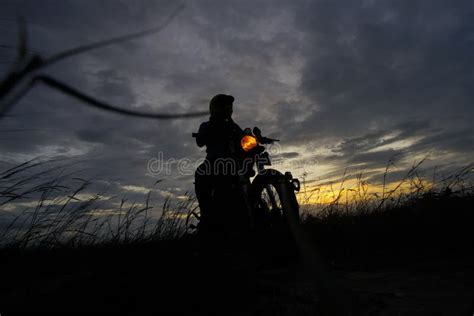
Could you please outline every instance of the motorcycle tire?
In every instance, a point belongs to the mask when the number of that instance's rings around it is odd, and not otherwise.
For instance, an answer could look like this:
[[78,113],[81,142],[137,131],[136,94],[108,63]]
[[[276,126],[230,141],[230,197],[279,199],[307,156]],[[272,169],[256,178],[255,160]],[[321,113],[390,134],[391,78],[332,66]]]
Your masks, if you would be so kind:
[[263,173],[256,176],[251,185],[250,196],[253,206],[253,216],[254,226],[258,228],[274,229],[288,227],[289,221],[294,222],[298,222],[300,218],[299,209],[294,188],[290,180],[284,175],[278,171],[273,169],[266,169]]

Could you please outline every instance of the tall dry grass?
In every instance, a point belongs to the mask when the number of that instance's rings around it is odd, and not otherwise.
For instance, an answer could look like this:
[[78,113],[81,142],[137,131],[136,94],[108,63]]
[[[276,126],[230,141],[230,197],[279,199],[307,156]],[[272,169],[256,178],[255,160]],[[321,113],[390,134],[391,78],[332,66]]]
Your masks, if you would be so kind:
[[473,195],[474,191],[474,186],[472,174],[474,164],[462,166],[443,174],[435,167],[430,170],[424,168],[425,158],[415,163],[406,171],[405,175],[393,182],[388,181],[391,174],[395,169],[395,161],[391,158],[387,164],[380,183],[371,182],[363,172],[348,175],[347,169],[342,172],[341,178],[333,183],[316,186],[309,186],[303,176],[301,190],[297,195],[302,211],[302,216],[323,217],[331,215],[356,214],[378,212],[408,204],[420,198],[435,197],[442,195],[459,196]]
[[[72,164],[64,160],[48,161],[37,158],[9,168],[0,173],[0,246],[20,248],[39,247],[43,248],[72,247],[105,243],[118,244],[127,244],[179,238],[186,234],[198,209],[197,200],[190,194],[186,193],[183,198],[175,200],[169,197],[158,207],[150,202],[153,189],[148,193],[143,201],[131,201],[108,196],[103,193],[90,193],[96,190],[93,181],[80,178],[77,171],[69,172]],[[298,196],[302,211],[303,224],[329,227],[345,222],[354,222],[356,218],[374,218],[373,214],[382,214],[392,210],[405,208],[422,200],[436,201],[441,198],[474,196],[471,177],[472,165],[462,167],[448,175],[438,175],[433,172],[429,179],[421,169],[424,161],[414,164],[402,179],[395,183],[388,183],[388,178],[393,166],[393,161],[388,162],[379,191],[371,191],[372,184],[361,172],[355,176],[356,185],[346,186],[349,177],[345,171],[342,179],[331,192],[331,202],[323,204],[311,204],[317,194],[322,194],[318,188],[310,188],[302,180],[302,189]]]
[[72,247],[105,243],[115,243],[126,244],[180,238],[185,234],[188,224],[186,220],[197,207],[196,199],[188,193],[176,202],[167,196],[160,208],[150,205],[151,189],[143,202],[129,201],[122,199],[114,203],[115,198],[99,193],[89,194],[93,182],[75,176],[75,172],[66,172],[71,164],[61,164],[61,161],[43,161],[39,159],[33,159],[0,172],[0,218],[3,224],[0,230],[0,243],[2,247],[26,248],[37,247],[43,248]]
[[[373,191],[374,183],[370,183],[362,174],[358,174],[350,186],[345,186],[350,177],[345,175],[334,191],[330,203],[315,205],[303,205],[303,225],[308,232],[313,243],[330,262],[337,265],[357,265],[361,268],[373,265],[382,267],[400,262],[410,264],[422,258],[435,258],[431,260],[452,260],[459,256],[464,260],[471,260],[474,240],[472,233],[474,194],[474,188],[472,180],[472,165],[462,167],[443,175],[432,170],[422,169],[424,160],[412,166],[401,179],[396,182],[389,183],[390,173],[393,165],[390,161],[381,178],[381,184]],[[304,192],[304,185],[300,197],[300,201],[315,199],[309,194],[320,194],[319,190]]]

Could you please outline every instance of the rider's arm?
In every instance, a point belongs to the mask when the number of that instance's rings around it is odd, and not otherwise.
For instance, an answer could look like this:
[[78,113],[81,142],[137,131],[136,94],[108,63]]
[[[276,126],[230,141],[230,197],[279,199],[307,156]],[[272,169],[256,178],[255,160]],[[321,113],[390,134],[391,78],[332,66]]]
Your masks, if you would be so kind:
[[208,129],[209,129],[208,124],[209,123],[205,122],[200,125],[198,133],[196,138],[196,142],[199,147],[202,147],[206,145],[208,141],[208,136],[209,134]]
[[236,123],[231,119],[230,120],[234,126],[234,133],[236,133],[239,138],[245,135],[245,133],[243,129]]

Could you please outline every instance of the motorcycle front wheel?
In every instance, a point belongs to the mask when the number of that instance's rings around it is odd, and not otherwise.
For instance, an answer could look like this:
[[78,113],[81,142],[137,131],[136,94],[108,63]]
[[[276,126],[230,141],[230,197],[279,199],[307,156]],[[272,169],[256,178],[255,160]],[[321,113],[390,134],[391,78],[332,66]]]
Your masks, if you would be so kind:
[[256,229],[262,228],[270,229],[287,228],[289,224],[299,222],[299,209],[295,193],[295,189],[292,182],[292,179],[276,170],[272,169],[268,169],[256,176],[252,183],[250,196],[253,203],[253,222]]

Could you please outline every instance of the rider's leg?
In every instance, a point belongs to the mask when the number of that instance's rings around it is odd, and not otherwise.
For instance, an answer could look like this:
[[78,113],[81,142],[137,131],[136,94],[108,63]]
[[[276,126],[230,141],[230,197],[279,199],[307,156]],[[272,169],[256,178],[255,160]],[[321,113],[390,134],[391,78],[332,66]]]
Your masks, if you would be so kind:
[[199,174],[196,171],[195,178],[195,191],[199,206],[200,210],[201,220],[200,218],[199,230],[206,229],[209,223],[212,211],[212,188],[209,182],[209,175],[203,174]]

